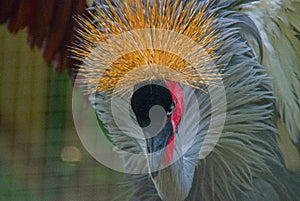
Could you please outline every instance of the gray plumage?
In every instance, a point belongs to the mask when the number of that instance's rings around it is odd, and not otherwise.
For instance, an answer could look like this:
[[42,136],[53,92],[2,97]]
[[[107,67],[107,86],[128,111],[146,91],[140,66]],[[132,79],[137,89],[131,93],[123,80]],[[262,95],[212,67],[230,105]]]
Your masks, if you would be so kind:
[[[275,110],[277,97],[273,95],[272,79],[264,66],[259,62],[269,55],[263,55],[263,42],[259,31],[256,25],[250,17],[242,12],[236,11],[239,6],[254,1],[235,1],[231,0],[217,1],[206,1],[208,5],[206,10],[207,14],[216,12],[214,29],[218,30],[221,36],[217,39],[221,45],[216,51],[217,55],[222,55],[214,61],[222,74],[226,93],[227,105],[226,119],[223,131],[218,143],[211,153],[204,159],[199,159],[198,154],[201,146],[211,146],[203,144],[206,131],[209,126],[212,111],[210,95],[202,91],[186,87],[185,91],[186,105],[191,104],[188,93],[195,93],[199,104],[201,116],[197,125],[198,132],[195,140],[189,150],[174,164],[161,171],[161,178],[155,186],[148,174],[131,176],[131,195],[127,200],[161,200],[156,188],[162,189],[161,193],[180,194],[180,188],[174,192],[168,191],[173,182],[191,180],[192,184],[186,200],[206,201],[251,200],[280,200],[291,201],[300,200],[300,177],[289,172],[285,166],[283,157],[276,139],[278,132],[276,124],[277,118]],[[90,99],[94,106],[99,118],[107,128],[109,137],[118,148],[133,153],[144,153],[143,143],[136,139],[124,134],[118,127],[112,118],[111,103],[106,101],[108,98],[105,92],[90,95]],[[128,156],[124,160],[124,165],[129,168],[137,167],[136,163]],[[221,100],[221,94],[213,92],[214,100]],[[178,130],[178,135],[186,135],[184,127]],[[188,118],[193,111],[186,110],[184,118]],[[176,177],[167,176],[175,170],[178,170]],[[166,194],[167,200],[173,196],[177,199],[176,196]]]

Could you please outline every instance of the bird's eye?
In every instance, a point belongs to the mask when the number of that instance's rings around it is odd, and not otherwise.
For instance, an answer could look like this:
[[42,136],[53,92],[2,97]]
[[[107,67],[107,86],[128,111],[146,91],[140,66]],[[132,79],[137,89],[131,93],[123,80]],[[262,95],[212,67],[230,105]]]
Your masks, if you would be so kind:
[[170,107],[167,112],[166,111],[167,116],[171,116],[173,113],[175,109],[175,105],[176,107],[175,102],[172,102],[171,106]]

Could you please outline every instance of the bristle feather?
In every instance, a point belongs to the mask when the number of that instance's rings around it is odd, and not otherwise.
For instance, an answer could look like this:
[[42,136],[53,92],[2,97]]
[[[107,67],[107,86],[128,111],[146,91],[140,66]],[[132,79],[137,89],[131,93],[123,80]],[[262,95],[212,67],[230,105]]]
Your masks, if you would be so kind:
[[[215,40],[218,36],[218,32],[214,28],[215,24],[214,19],[215,13],[206,13],[207,5],[202,5],[202,3],[189,1],[185,5],[182,1],[176,0],[172,2],[165,0],[159,2],[155,1],[127,0],[122,3],[116,3],[112,4],[110,0],[106,0],[106,6],[99,5],[94,9],[89,11],[90,19],[78,17],[77,22],[81,26],[77,31],[80,44],[75,44],[72,50],[73,54],[73,58],[83,61],[79,74],[81,74],[83,84],[89,86],[88,93],[92,93],[102,91],[114,92],[118,91],[123,93],[136,84],[142,81],[154,79],[170,80],[185,84],[198,89],[202,89],[201,85],[214,85],[221,77],[215,67],[214,60],[218,58],[215,52],[219,45]],[[133,70],[137,72],[127,76],[125,76]],[[116,59],[114,55],[122,55]],[[126,82],[120,81],[126,77]]]

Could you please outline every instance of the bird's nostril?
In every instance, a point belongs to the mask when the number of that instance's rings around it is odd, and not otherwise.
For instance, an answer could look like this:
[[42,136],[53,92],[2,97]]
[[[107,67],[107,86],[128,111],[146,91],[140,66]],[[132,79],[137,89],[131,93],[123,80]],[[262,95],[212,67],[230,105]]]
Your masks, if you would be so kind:
[[147,146],[147,151],[150,155],[150,153],[158,152],[164,149],[165,148],[163,144],[157,146],[150,148],[152,147]]
[[159,151],[163,149],[163,145],[161,144],[157,146],[157,151]]

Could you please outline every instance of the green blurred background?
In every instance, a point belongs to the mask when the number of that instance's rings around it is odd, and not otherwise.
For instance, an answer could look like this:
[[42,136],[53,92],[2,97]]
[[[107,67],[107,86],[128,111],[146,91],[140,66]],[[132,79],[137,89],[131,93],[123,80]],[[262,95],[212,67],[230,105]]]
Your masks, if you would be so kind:
[[123,176],[101,165],[90,156],[81,144],[75,129],[72,118],[71,103],[72,87],[66,72],[59,76],[55,74],[55,70],[44,63],[38,51],[31,51],[26,43],[26,36],[24,31],[16,35],[9,34],[4,26],[0,26],[0,139],[0,200],[30,200],[57,201],[82,200],[86,201],[95,200],[111,200],[117,193],[115,189]]

